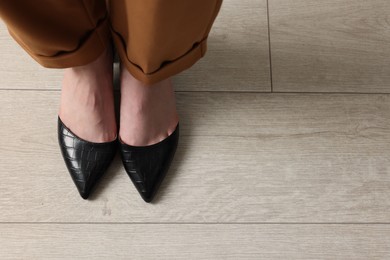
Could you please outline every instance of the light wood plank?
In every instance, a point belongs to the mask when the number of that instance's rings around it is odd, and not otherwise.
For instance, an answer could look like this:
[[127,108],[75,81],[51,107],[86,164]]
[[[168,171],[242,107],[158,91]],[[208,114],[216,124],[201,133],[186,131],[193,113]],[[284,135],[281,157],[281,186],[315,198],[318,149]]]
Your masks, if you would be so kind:
[[342,259],[390,259],[390,225],[203,225],[159,225],[125,224],[121,225],[105,224],[1,224],[0,229],[0,243],[2,247],[2,259],[173,259]]
[[[223,5],[211,31],[208,42],[207,54],[192,67],[173,79],[178,90],[190,91],[270,91],[268,36],[266,9],[266,0],[244,0],[239,3],[240,8],[237,8],[237,2],[233,0],[224,0]],[[9,35],[3,22],[0,19],[0,89],[61,89],[62,70],[42,68],[16,44]]]
[[175,83],[178,90],[187,91],[254,91],[267,92],[271,91],[269,55],[268,29],[267,20],[267,0],[241,0],[238,2],[235,0],[224,0],[219,14],[214,24],[208,39],[208,49],[206,55],[191,68],[175,77]]
[[16,43],[8,33],[7,29],[3,21],[0,18],[0,44],[1,48],[0,55],[0,89],[61,89],[62,73],[62,69],[47,69],[42,67],[34,60],[18,45]]
[[80,198],[63,164],[57,143],[56,130],[56,116],[60,92],[55,91],[4,91],[0,92],[0,152],[0,200],[0,222],[16,221],[117,222],[371,222],[390,222],[390,128],[390,95],[358,95],[215,93],[177,93],[179,112],[182,126],[180,143],[171,170],[163,184],[154,205],[145,204],[140,198],[125,172],[118,156],[93,195],[91,201],[85,201]]
[[275,91],[310,92],[345,92],[390,93],[390,88],[390,27],[389,20],[390,0],[325,0],[321,1],[299,0],[269,0],[270,8],[270,24],[272,59],[273,81]]

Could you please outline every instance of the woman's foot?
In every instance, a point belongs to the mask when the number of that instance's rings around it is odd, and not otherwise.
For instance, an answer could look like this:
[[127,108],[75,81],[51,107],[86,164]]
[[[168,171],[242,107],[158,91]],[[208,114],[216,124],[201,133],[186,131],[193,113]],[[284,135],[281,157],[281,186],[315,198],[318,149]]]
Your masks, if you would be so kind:
[[117,135],[117,129],[115,117],[112,68],[113,59],[110,50],[106,50],[98,59],[93,62],[83,66],[76,67],[65,69],[65,71],[62,88],[60,106],[58,114],[64,124],[77,136],[87,141],[99,143],[113,141]]
[[174,89],[171,79],[169,78],[152,85],[148,85],[138,80],[131,75],[126,68],[122,67],[121,76],[121,94],[120,117],[120,125],[119,136],[124,143],[133,146],[148,146],[160,142],[173,133],[179,121],[178,113],[176,109]]

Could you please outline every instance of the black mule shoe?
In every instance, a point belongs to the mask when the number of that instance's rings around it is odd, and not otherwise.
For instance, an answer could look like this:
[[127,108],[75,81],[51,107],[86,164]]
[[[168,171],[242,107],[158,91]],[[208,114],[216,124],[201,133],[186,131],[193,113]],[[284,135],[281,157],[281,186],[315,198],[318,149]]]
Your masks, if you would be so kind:
[[158,143],[146,146],[132,146],[124,143],[119,136],[118,138],[120,146],[121,157],[125,170],[141,196],[145,202],[151,202],[153,199],[159,187],[167,173],[172,161],[178,145],[179,135],[179,123],[178,123],[174,132],[166,138]]
[[113,141],[101,143],[95,143],[84,140],[77,136],[67,127],[64,124],[58,115],[58,139],[61,150],[62,156],[65,162],[67,168],[82,198],[87,199],[91,191],[97,182],[102,176],[114,158],[117,148],[117,138]]

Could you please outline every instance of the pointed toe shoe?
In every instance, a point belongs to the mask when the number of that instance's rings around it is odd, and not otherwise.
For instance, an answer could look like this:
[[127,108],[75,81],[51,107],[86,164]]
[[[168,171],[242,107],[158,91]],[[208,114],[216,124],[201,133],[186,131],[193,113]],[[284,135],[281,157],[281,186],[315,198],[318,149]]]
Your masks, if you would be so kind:
[[118,138],[123,165],[128,175],[139,193],[145,202],[151,202],[156,194],[158,189],[166,175],[173,159],[178,145],[179,137],[179,122],[174,131],[170,135],[160,142],[146,146],[132,146],[123,142],[120,137]]
[[87,199],[98,180],[100,179],[111,163],[115,155],[117,148],[117,139],[109,142],[99,143],[90,142],[83,139],[74,134],[62,121],[58,115],[58,140],[62,156],[72,179],[77,188],[80,195],[83,199]]

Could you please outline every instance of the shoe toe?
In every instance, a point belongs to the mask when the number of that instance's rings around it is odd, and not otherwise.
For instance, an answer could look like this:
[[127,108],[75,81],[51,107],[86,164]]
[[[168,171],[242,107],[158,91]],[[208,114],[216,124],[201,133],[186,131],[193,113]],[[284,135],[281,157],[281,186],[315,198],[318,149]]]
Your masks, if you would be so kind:
[[79,188],[79,193],[81,197],[85,200],[87,200],[90,194],[90,191],[81,191]]
[[[89,171],[86,169],[81,169],[80,167],[76,168],[72,167],[72,168],[68,170],[76,187],[80,195],[83,199],[88,199],[88,198],[95,183],[103,174],[101,172],[93,171]],[[71,160],[74,164],[74,160],[68,159],[68,164]]]
[[119,137],[121,156],[124,167],[128,175],[144,201],[148,203],[152,201],[158,190],[169,169],[178,145],[179,135],[179,123],[174,131],[170,136],[158,143],[147,146],[133,146],[125,144]]
[[95,143],[84,140],[75,135],[70,129],[65,126],[58,116],[58,139],[63,159],[75,185],[76,185],[80,195],[83,199],[87,199],[96,183],[102,176],[107,169],[114,158],[117,146],[116,144],[116,140],[104,143]]

